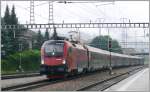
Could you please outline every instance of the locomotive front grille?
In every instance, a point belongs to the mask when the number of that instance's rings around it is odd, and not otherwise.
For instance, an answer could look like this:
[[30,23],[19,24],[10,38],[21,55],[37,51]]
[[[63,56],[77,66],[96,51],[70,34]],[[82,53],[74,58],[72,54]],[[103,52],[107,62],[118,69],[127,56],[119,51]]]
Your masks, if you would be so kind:
[[43,74],[63,74],[67,72],[67,68],[66,65],[63,65],[53,66],[41,65],[40,73]]

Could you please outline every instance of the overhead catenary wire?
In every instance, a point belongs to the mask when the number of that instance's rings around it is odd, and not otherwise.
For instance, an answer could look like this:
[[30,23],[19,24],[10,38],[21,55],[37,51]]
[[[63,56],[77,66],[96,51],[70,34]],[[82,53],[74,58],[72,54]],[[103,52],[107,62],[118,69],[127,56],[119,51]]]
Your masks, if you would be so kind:
[[[16,5],[17,7],[25,10],[29,12],[31,11],[27,9],[29,8],[25,8],[19,5]],[[44,17],[43,16],[36,13],[34,14],[46,20],[48,20],[48,18]]]
[[[41,3],[39,4],[33,6],[36,7],[41,6],[49,3],[45,2],[43,3]],[[29,8],[31,7],[26,7]]]

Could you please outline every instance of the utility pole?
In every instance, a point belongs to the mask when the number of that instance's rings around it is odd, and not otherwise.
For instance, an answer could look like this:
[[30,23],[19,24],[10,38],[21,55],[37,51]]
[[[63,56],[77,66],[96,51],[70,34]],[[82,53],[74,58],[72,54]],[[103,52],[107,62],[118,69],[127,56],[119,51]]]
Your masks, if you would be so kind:
[[49,2],[49,18],[48,23],[54,23],[53,14],[53,1],[49,0],[48,4]]
[[[150,60],[150,11],[149,13],[149,62]],[[149,0],[149,4],[150,6],[150,2]],[[149,67],[150,67],[150,66],[149,65]],[[149,74],[150,76],[150,73]],[[150,82],[149,81],[149,83],[150,83]]]
[[[102,23],[106,20],[103,18],[97,18],[97,19],[99,23]],[[101,37],[101,27],[99,27],[99,34]]]
[[[105,19],[103,18],[97,18],[99,23],[103,23]],[[101,27],[99,27],[99,36],[101,36]],[[100,40],[100,44],[99,42],[100,46],[101,46],[101,38]],[[100,48],[101,48],[101,47],[100,47]]]
[[135,30],[135,51],[137,48],[137,40],[136,31],[138,30]]
[[108,35],[107,44],[108,52],[109,50],[109,27],[108,29]]
[[[50,0],[48,2],[49,3],[49,19],[48,22],[50,24],[52,23],[53,24],[54,23],[54,19],[53,19],[53,1]],[[51,30],[53,30],[54,27],[54,25],[53,25],[53,28],[49,30],[51,34]],[[50,36],[50,35],[49,35]],[[49,37],[50,38],[50,37]]]
[[22,65],[22,58],[21,60],[22,53],[21,55],[22,51],[22,44],[19,44],[20,57],[19,62],[19,69],[22,73],[23,72]]
[[80,42],[81,37],[79,28],[76,28],[78,33],[78,41]]
[[13,34],[14,38],[16,37],[15,30],[13,30]]
[[[0,1],[0,16],[1,14],[1,0]],[[0,31],[1,33],[1,29],[2,29],[0,25]],[[0,20],[0,24],[1,26],[1,22]],[[1,34],[0,32],[0,36],[1,38]],[[1,51],[1,47],[0,49]],[[0,57],[1,59],[1,55]]]
[[[143,27],[144,31],[144,39],[146,42],[146,34],[145,33],[146,29],[144,28]],[[146,43],[143,42],[143,47],[145,53]]]
[[107,43],[108,50],[110,54],[109,55],[109,73],[110,75],[114,73],[112,71],[112,67],[111,62],[112,64],[111,57],[111,49],[112,45],[111,47],[112,43],[111,45],[111,39],[109,38],[110,32],[109,31],[110,31],[108,27],[108,44]]
[[34,24],[35,22],[34,9],[34,0],[30,0],[30,24]]
[[112,69],[112,65],[111,56],[111,52],[112,42],[110,38],[109,43],[109,47],[110,57],[109,55],[110,59],[110,74],[113,74]]
[[[125,29],[123,28],[122,31],[122,41],[123,43],[124,41],[123,48],[125,48],[125,44],[126,44],[124,37],[125,39],[125,34],[124,36],[125,32]],[[127,18],[120,18],[121,21],[122,19],[123,24],[124,22],[124,20]],[[124,24],[123,25],[124,28]]]
[[[2,54],[2,47],[5,45],[1,44],[1,47],[0,50]],[[0,1],[0,16],[1,14],[1,0]],[[2,29],[0,25],[0,38],[1,36],[1,32],[2,34],[1,29]],[[3,58],[1,56],[3,55],[0,55],[0,58]],[[1,26],[1,22],[0,20],[0,24]]]
[[[122,32],[123,30],[122,35],[122,42],[124,42],[124,46],[122,47],[127,48],[127,43],[126,45],[127,41],[127,28],[123,28],[123,29]],[[128,20],[130,24],[130,19],[126,18],[121,18],[119,19],[123,21],[121,22],[125,23],[125,20]],[[125,25],[123,24],[123,27],[125,27]]]

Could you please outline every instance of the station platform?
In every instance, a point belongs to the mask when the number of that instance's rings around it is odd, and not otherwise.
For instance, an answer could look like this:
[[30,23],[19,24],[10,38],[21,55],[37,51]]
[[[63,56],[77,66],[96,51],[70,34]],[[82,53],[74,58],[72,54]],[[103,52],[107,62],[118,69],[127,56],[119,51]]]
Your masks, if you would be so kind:
[[129,77],[116,84],[105,90],[103,91],[148,91],[149,92],[149,80],[150,82],[149,75],[149,68],[146,68]]

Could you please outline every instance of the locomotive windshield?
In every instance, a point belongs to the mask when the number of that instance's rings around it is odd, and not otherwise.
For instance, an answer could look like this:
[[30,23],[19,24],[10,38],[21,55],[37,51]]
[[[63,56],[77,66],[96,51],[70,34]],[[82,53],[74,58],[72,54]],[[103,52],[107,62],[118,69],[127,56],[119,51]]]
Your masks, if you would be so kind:
[[45,46],[45,52],[46,56],[62,56],[63,55],[63,51],[64,43],[63,43],[54,42],[50,43],[45,44],[44,48]]

